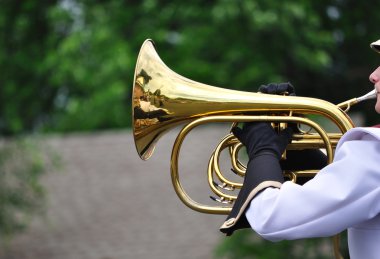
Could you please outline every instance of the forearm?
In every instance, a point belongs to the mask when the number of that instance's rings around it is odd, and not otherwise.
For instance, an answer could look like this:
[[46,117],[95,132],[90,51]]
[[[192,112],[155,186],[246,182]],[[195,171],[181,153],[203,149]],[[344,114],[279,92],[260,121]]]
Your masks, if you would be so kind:
[[245,216],[245,213],[252,199],[263,190],[269,187],[280,187],[284,180],[278,159],[274,154],[270,153],[263,153],[252,158],[248,163],[243,185],[233,206],[232,210],[227,219],[221,227],[220,230],[228,235],[230,235],[236,230],[243,228],[248,228],[250,227]]
[[[246,217],[252,228],[265,238],[274,241],[285,239],[295,239],[313,237],[330,236],[373,217],[379,213],[380,207],[378,200],[380,199],[380,174],[374,168],[379,168],[377,149],[376,145],[367,145],[363,143],[350,143],[337,154],[338,158],[334,163],[326,167],[314,178],[302,186],[289,182],[284,183],[280,189],[267,189],[253,199],[246,213]],[[362,150],[369,152],[364,156]]]
[[[311,197],[306,197],[304,191],[298,191],[290,187],[290,192],[287,185],[294,185],[296,189],[303,187],[289,182],[282,185],[281,189],[269,188],[258,195],[252,200],[250,206],[246,212],[246,217],[252,229],[264,238],[272,241],[291,240],[305,238],[331,236],[342,231],[350,226],[350,222],[345,222],[345,224],[337,224],[345,220],[340,217],[341,213],[337,213],[334,208],[337,202],[324,200],[325,201],[309,199]],[[322,214],[321,211],[328,211]]]

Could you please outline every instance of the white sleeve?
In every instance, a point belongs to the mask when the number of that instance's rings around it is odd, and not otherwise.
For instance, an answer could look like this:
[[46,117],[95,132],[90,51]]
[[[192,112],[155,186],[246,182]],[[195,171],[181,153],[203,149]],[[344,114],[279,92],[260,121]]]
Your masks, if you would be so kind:
[[333,163],[324,168],[311,180],[302,186],[289,182],[285,182],[280,189],[268,188],[254,198],[246,212],[246,216],[252,228],[264,238],[274,241],[286,239],[295,239],[313,237],[331,236],[357,224],[372,218],[378,214],[380,209],[380,141],[360,141],[345,141],[337,151]]

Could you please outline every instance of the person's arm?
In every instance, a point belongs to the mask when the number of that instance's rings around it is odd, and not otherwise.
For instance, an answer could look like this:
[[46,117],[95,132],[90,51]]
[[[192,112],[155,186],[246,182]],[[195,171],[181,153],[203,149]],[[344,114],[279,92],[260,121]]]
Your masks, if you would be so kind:
[[279,162],[280,158],[291,138],[292,134],[292,128],[287,128],[277,134],[269,123],[260,122],[260,123],[245,123],[242,130],[236,126],[233,130],[234,135],[245,145],[249,158],[246,173],[244,179],[243,185],[234,204],[231,212],[224,223],[220,228],[221,232],[231,235],[235,230],[250,227],[245,216],[245,212],[249,205],[249,202],[259,193],[263,190],[269,187],[275,187],[279,188],[284,180]]
[[295,239],[312,237],[331,236],[359,223],[375,217],[380,211],[380,141],[346,141],[336,152],[334,162],[320,171],[317,176],[302,186],[289,182],[284,182],[280,188],[267,188],[253,199],[246,213],[246,217],[251,227],[259,234],[265,238],[274,241],[286,239]]
[[[286,154],[286,159],[280,161],[281,168],[284,170],[319,170],[327,165],[327,158],[325,154],[320,150],[316,149],[304,149],[302,150],[288,150]],[[296,96],[295,87],[289,82],[284,82],[280,83],[270,83],[259,87],[258,91],[265,94],[278,95],[283,95]],[[294,133],[300,133],[300,129],[299,129],[297,124],[289,123],[288,127],[291,127]],[[297,184],[302,184],[306,182],[311,179],[308,177],[297,177]],[[302,115],[294,115],[297,116],[304,116]]]

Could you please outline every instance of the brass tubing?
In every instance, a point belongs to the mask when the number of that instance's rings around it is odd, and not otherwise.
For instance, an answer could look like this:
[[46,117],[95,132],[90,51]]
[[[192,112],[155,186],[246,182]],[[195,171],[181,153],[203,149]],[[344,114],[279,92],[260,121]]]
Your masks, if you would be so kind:
[[230,148],[230,153],[231,163],[233,168],[238,175],[243,176],[245,175],[246,166],[245,166],[239,161],[238,156],[238,152],[243,145],[241,143],[237,143],[231,147]]
[[191,130],[199,125],[214,122],[237,122],[256,121],[279,122],[285,122],[302,123],[310,126],[318,132],[326,145],[326,151],[328,159],[328,163],[331,163],[333,156],[333,152],[330,140],[324,130],[316,123],[310,120],[303,118],[295,117],[273,116],[210,116],[195,120],[185,126],[180,132],[177,137],[173,147],[171,159],[171,177],[173,186],[178,196],[185,205],[192,209],[202,213],[219,214],[228,214],[232,208],[228,207],[211,206],[200,204],[191,199],[184,190],[179,180],[178,163],[179,152],[184,139]]
[[[221,150],[222,150],[226,148],[228,146],[219,144],[215,150],[213,156],[214,157],[213,162],[213,166],[215,174],[218,176],[219,180],[220,180],[230,186],[232,186],[235,188],[241,188],[242,186],[242,184],[241,183],[237,183],[230,181],[223,176],[220,170],[219,165],[219,161]],[[227,135],[221,143],[223,143],[223,144],[227,141],[233,138],[236,138],[232,135]]]
[[220,197],[222,197],[229,200],[235,200],[236,198],[236,196],[230,195],[225,194],[215,187],[213,180],[213,169],[212,171],[213,164],[213,160],[216,158],[213,156],[211,156],[208,168],[208,179],[209,185],[211,189],[214,193]]

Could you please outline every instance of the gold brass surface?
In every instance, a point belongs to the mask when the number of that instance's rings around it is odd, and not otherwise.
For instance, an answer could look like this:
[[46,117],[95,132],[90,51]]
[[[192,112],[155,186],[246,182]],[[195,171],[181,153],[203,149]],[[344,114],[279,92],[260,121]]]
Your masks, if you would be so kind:
[[[176,73],[166,66],[156,52],[153,41],[147,39],[141,47],[136,64],[133,86],[132,107],[132,122],[134,139],[137,152],[141,159],[146,160],[153,154],[157,141],[168,131],[180,124],[185,124],[177,137],[173,146],[171,158],[171,176],[173,186],[179,198],[185,205],[198,212],[214,214],[228,214],[237,195],[233,192],[241,188],[242,183],[228,179],[221,171],[219,164],[220,153],[225,149],[230,153],[232,170],[239,176],[244,177],[246,166],[238,160],[238,154],[242,145],[230,132],[224,137],[211,155],[207,171],[207,177],[210,188],[217,197],[212,198],[220,203],[215,206],[201,204],[193,200],[185,191],[180,182],[178,163],[181,146],[188,133],[198,126],[210,123],[229,122],[234,124],[250,121],[265,121],[277,125],[291,123],[310,127],[310,131],[301,131],[292,135],[292,142],[288,145],[287,150],[319,149],[325,149],[329,163],[333,161],[334,150],[341,136],[355,126],[346,112],[355,104],[364,100],[375,98],[376,94],[375,90],[361,97],[351,99],[337,105],[320,99],[296,96],[284,96],[238,91],[208,85],[191,80]],[[283,173],[291,180],[297,183],[297,177],[314,177],[318,170],[288,171]],[[314,116],[320,117],[335,125],[337,132],[329,132],[323,127],[311,119]],[[337,236],[334,242],[336,258],[340,257]]]
[[[179,179],[178,164],[179,154],[183,140],[190,131],[200,125],[217,122],[229,122],[234,123],[252,121],[265,121],[273,123],[295,123],[309,126],[313,132],[303,132],[292,135],[292,143],[288,145],[287,150],[298,150],[316,148],[326,150],[329,163],[333,158],[333,152],[340,138],[345,132],[355,126],[346,112],[351,106],[361,101],[374,98],[377,94],[374,90],[362,97],[354,98],[337,105],[320,99],[305,97],[272,95],[232,90],[208,85],[191,80],[176,73],[166,66],[156,52],[153,41],[147,39],[141,47],[136,64],[132,100],[133,133],[137,152],[142,160],[147,160],[152,155],[156,144],[160,137],[179,124],[187,123],[179,133],[173,147],[171,159],[171,173],[173,186],[181,201],[189,207],[199,212],[215,214],[228,214],[236,197],[228,192],[241,188],[241,184],[227,179],[221,172],[218,165],[219,156],[221,151],[228,148],[231,155],[231,162],[233,171],[244,177],[245,167],[236,156],[241,145],[230,133],[224,138],[211,156],[208,169],[208,180],[211,190],[218,196],[215,200],[222,201],[222,206],[212,206],[199,204],[188,196],[182,186]],[[331,133],[309,118],[311,115],[323,117],[336,126],[338,132]],[[315,175],[315,171],[309,172],[287,172],[295,182],[297,175]]]
[[146,40],[142,46],[137,60],[134,79],[133,100],[133,126],[136,148],[138,153],[142,159],[146,160],[152,155],[156,142],[166,131],[183,122],[188,122],[203,117],[214,115],[240,115],[256,113],[261,114],[273,113],[277,114],[293,112],[299,114],[317,114],[325,116],[338,125],[342,133],[353,127],[351,119],[340,109],[335,105],[319,99],[303,97],[290,97],[238,91],[211,86],[194,81],[177,74],[168,68],[159,57],[151,40]]

